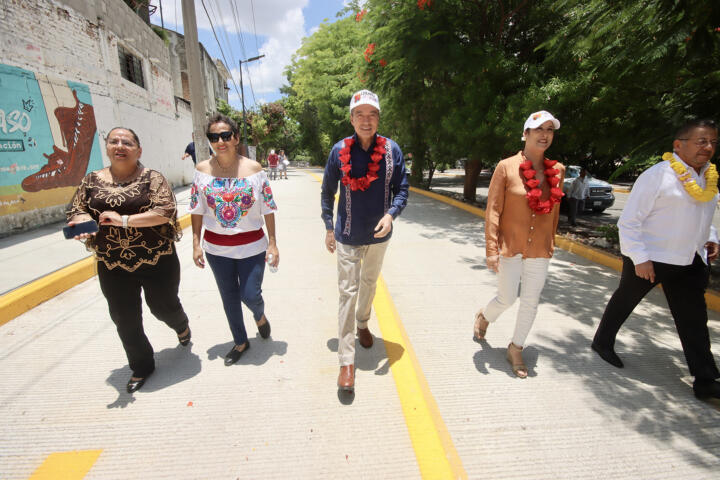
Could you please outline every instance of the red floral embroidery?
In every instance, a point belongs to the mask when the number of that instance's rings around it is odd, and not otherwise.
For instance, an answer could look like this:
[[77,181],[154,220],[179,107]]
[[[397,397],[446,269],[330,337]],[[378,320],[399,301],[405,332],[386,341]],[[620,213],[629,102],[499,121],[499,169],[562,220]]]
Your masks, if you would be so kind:
[[542,214],[546,214],[552,211],[554,204],[559,203],[564,194],[558,186],[560,179],[557,175],[561,172],[557,169],[553,168],[557,161],[544,159],[545,171],[544,169],[545,181],[550,185],[550,193],[549,198],[541,201],[542,191],[539,187],[541,182],[535,178],[537,172],[533,169],[533,165],[530,160],[526,160],[520,164],[520,169],[523,181],[526,187],[527,193],[528,205],[535,213]]
[[378,178],[377,173],[380,167],[379,164],[385,154],[385,147],[387,139],[378,135],[376,138],[376,144],[371,155],[371,161],[368,165],[368,173],[363,177],[355,178],[350,175],[351,167],[351,157],[350,150],[356,139],[349,137],[344,140],[344,146],[339,153],[339,157],[341,164],[340,170],[344,173],[341,180],[342,184],[354,191],[360,190],[365,191],[373,181]]
[[367,47],[364,52],[364,57],[367,63],[371,63],[371,57],[373,54],[375,50],[375,43],[369,43]]
[[360,22],[363,18],[367,12],[366,8],[365,10],[364,8],[363,10],[357,13],[356,16],[356,22]]

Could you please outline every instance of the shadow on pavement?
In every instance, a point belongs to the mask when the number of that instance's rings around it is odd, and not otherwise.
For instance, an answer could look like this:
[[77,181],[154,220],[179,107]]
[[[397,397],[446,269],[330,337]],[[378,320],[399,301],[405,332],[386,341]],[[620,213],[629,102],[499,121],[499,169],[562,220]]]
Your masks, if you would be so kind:
[[[287,342],[273,340],[271,335],[268,339],[262,339],[258,334],[255,338],[250,340],[250,349],[237,361],[235,365],[254,365],[259,366],[265,364],[273,355],[284,356],[287,352]],[[230,342],[215,345],[207,350],[208,360],[215,360],[217,359],[224,360],[225,355],[233,348],[235,342]]]
[[[155,353],[155,370],[139,392],[154,392],[189,379],[201,372],[201,361],[199,356],[191,351],[192,342],[189,347],[178,346],[171,348],[167,348]],[[112,371],[106,382],[118,391],[118,398],[112,403],[107,405],[107,408],[124,408],[135,401],[132,394],[126,392],[126,385],[132,374],[130,367],[126,366]]]
[[[355,349],[356,353],[355,360],[355,366],[356,370],[373,371],[375,375],[386,375],[394,363],[401,358],[404,352],[402,345],[374,336],[375,341],[373,345],[370,349],[364,349],[356,339]],[[338,338],[331,338],[326,343],[329,350],[336,353],[338,352]],[[383,345],[385,350],[381,347],[378,345]]]

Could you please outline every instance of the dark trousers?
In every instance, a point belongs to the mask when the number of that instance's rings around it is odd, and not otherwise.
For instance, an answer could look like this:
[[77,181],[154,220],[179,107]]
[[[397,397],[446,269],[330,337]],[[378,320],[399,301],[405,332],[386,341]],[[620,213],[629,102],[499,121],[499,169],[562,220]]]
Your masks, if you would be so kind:
[[578,212],[584,210],[584,200],[580,199],[572,198],[568,198],[568,220],[570,224],[575,225]]
[[720,374],[712,354],[707,324],[708,320],[704,294],[709,280],[709,268],[696,253],[692,265],[680,266],[657,262],[653,262],[655,274],[655,283],[636,276],[633,261],[629,258],[623,255],[623,268],[619,286],[610,299],[594,338],[594,342],[602,347],[613,347],[619,329],[645,295],[657,284],[661,284],[677,329],[687,363],[691,374],[698,379],[705,380],[718,378]]
[[262,319],[264,312],[264,301],[262,295],[262,282],[264,277],[265,261],[265,252],[248,258],[237,259],[214,255],[206,253],[206,257],[216,280],[232,335],[236,345],[243,345],[248,339],[243,319],[242,302],[250,309],[256,322]]
[[99,282],[103,293],[107,300],[111,318],[115,324],[134,377],[145,377],[154,371],[153,349],[144,332],[142,318],[141,291],[143,291],[146,303],[153,315],[164,322],[177,333],[182,333],[188,326],[188,319],[178,297],[178,292],[180,277],[180,264],[174,249],[173,253],[160,257],[156,265],[143,265],[134,271],[129,272],[119,267],[109,270],[102,261],[97,264]]

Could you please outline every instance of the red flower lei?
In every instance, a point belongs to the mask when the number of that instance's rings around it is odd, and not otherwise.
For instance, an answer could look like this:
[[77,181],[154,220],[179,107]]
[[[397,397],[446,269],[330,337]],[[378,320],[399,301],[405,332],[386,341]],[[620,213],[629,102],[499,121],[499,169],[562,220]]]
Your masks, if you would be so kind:
[[560,179],[557,175],[561,172],[558,169],[552,168],[558,161],[552,160],[544,159],[545,170],[544,171],[545,179],[550,186],[550,193],[549,198],[541,201],[542,191],[539,187],[540,181],[535,178],[537,172],[533,169],[533,165],[530,160],[526,160],[520,164],[521,177],[527,191],[528,206],[537,214],[546,214],[552,211],[554,204],[559,203],[564,194],[558,186]]
[[355,139],[351,137],[344,139],[344,146],[339,153],[339,157],[341,164],[340,168],[343,173],[341,180],[342,184],[350,188],[351,192],[359,190],[364,191],[369,187],[370,183],[378,178],[379,163],[385,154],[385,147],[387,139],[378,135],[376,138],[376,144],[371,155],[371,161],[368,165],[368,173],[363,177],[355,178],[350,175],[351,167],[351,156],[350,152],[351,146],[355,143]]

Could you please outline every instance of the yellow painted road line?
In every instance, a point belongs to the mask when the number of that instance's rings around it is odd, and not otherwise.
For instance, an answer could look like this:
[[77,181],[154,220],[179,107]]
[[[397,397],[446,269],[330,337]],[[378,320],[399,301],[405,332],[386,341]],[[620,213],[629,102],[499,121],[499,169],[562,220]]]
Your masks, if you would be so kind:
[[[620,272],[622,269],[622,261],[620,258],[595,248],[581,244],[561,235],[555,235],[555,243],[557,247],[585,258],[591,261],[608,267]],[[409,189],[414,192],[460,208],[477,216],[484,218],[485,211],[478,207],[472,206],[446,196],[413,187]],[[705,297],[707,308],[714,311],[720,312],[720,292],[716,292],[711,290],[706,290]]]
[[84,478],[95,463],[102,450],[86,450],[82,451],[60,452],[49,455],[42,464],[29,478],[29,480],[55,480],[59,479],[68,480],[80,480]]
[[424,479],[465,479],[467,475],[424,376],[414,351],[381,275],[377,282],[377,289],[373,304],[385,343],[388,358],[395,382],[410,437],[421,474]]

